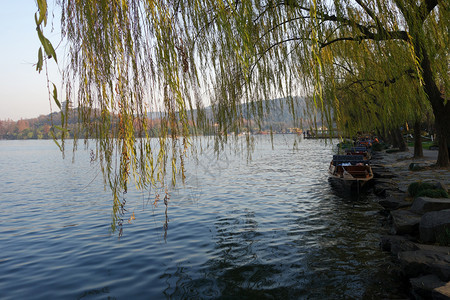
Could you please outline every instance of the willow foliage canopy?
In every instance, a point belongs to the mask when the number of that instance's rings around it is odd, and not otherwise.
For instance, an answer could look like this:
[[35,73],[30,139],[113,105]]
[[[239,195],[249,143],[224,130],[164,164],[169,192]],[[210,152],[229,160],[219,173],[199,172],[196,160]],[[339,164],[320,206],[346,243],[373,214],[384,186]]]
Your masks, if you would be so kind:
[[[97,156],[102,163],[106,180],[111,186],[115,195],[126,189],[130,174],[134,174],[138,187],[145,187],[165,180],[166,169],[172,167],[175,173],[183,174],[183,163],[192,135],[215,132],[218,141],[226,139],[227,133],[244,131],[252,118],[260,122],[269,108],[262,100],[286,96],[286,103],[295,117],[295,95],[310,96],[324,122],[351,134],[360,129],[373,130],[398,126],[430,109],[434,114],[440,145],[438,163],[444,166],[449,164],[447,145],[450,140],[450,106],[447,93],[449,86],[449,2],[441,0],[267,0],[263,1],[245,0],[94,0],[57,0],[53,9],[61,11],[62,39],[65,51],[63,75],[65,103],[75,102],[80,123],[79,138],[96,137]],[[55,49],[45,37],[48,12],[46,0],[38,0],[36,23],[42,46],[39,52],[37,70],[42,70],[43,63],[56,58]],[[68,119],[68,104],[62,111],[63,121]],[[157,118],[149,118],[149,112],[162,112]],[[59,107],[61,102],[58,98],[55,86],[54,98]],[[203,108],[211,105],[211,114]]]

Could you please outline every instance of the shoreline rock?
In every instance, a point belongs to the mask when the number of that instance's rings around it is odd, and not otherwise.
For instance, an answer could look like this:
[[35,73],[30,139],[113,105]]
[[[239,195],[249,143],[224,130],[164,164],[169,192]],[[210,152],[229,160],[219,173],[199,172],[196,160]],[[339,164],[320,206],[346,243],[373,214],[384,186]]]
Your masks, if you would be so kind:
[[374,160],[374,173],[375,177],[373,191],[379,198],[379,204],[389,213],[388,218],[391,222],[391,235],[382,236],[380,242],[381,249],[390,252],[410,284],[410,292],[413,299],[445,299],[450,300],[450,247],[436,245],[436,240],[443,236],[447,238],[450,246],[450,198],[434,198],[420,197],[413,200],[407,194],[408,186],[413,182],[430,182],[446,190],[450,183],[450,170],[443,170],[426,168],[420,171],[413,171],[408,167],[412,163],[418,163],[422,165],[432,165],[436,161],[430,159],[429,150],[424,150],[426,155],[421,161],[408,158],[409,152],[384,153],[378,155]]
[[420,235],[420,240],[427,243],[433,243],[439,240],[439,235],[450,235],[450,209],[443,210],[426,212],[421,218],[419,229]]
[[423,214],[427,212],[438,211],[448,209],[450,209],[450,198],[435,198],[421,197],[417,197],[413,202],[411,207],[411,211],[412,211],[419,214]]
[[424,276],[418,277],[410,279],[410,283],[412,288],[412,294],[417,298],[419,297],[428,299],[433,298],[433,292],[434,290],[445,286],[446,282],[441,281],[437,276],[433,275],[426,275]]
[[407,234],[412,235],[416,234],[419,230],[419,226],[421,219],[421,215],[420,215],[409,210],[393,210],[390,212],[392,219],[393,226],[392,229],[392,234],[403,235]]

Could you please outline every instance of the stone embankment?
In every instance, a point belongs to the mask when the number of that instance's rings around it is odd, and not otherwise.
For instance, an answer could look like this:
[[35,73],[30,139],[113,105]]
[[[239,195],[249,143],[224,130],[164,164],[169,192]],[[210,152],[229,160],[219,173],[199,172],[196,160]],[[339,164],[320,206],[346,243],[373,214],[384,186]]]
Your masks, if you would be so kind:
[[[404,277],[408,278],[412,296],[416,299],[450,299],[450,246],[450,198],[433,198],[421,197],[413,199],[408,193],[408,186],[414,182],[430,182],[448,191],[450,184],[450,169],[428,168],[436,162],[437,151],[424,150],[424,158],[418,159],[412,159],[412,150],[408,152],[386,153],[375,154],[372,163],[375,175],[374,193],[380,198],[379,203],[388,214],[391,235],[383,236],[381,240],[381,248],[392,253]],[[425,167],[418,171],[411,171],[409,167],[411,163]]]

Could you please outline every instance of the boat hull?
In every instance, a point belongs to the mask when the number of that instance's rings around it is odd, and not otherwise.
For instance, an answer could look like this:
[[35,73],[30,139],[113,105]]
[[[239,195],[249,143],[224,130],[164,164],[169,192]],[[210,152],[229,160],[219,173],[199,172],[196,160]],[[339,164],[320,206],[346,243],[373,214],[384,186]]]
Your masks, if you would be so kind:
[[335,166],[331,161],[329,169],[329,175],[331,180],[353,191],[359,192],[369,182],[373,179],[373,173],[370,165],[366,165],[356,166],[352,165],[348,166]]

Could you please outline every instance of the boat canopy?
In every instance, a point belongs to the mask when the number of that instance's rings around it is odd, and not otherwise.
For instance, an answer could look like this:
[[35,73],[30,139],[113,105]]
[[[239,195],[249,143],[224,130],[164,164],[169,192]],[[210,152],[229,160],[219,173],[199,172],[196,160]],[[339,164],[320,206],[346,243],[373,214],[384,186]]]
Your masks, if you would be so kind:
[[364,164],[368,162],[365,160],[363,155],[333,155],[333,163],[334,165],[338,165],[344,163],[349,163],[353,165],[355,165],[359,163],[363,163]]

